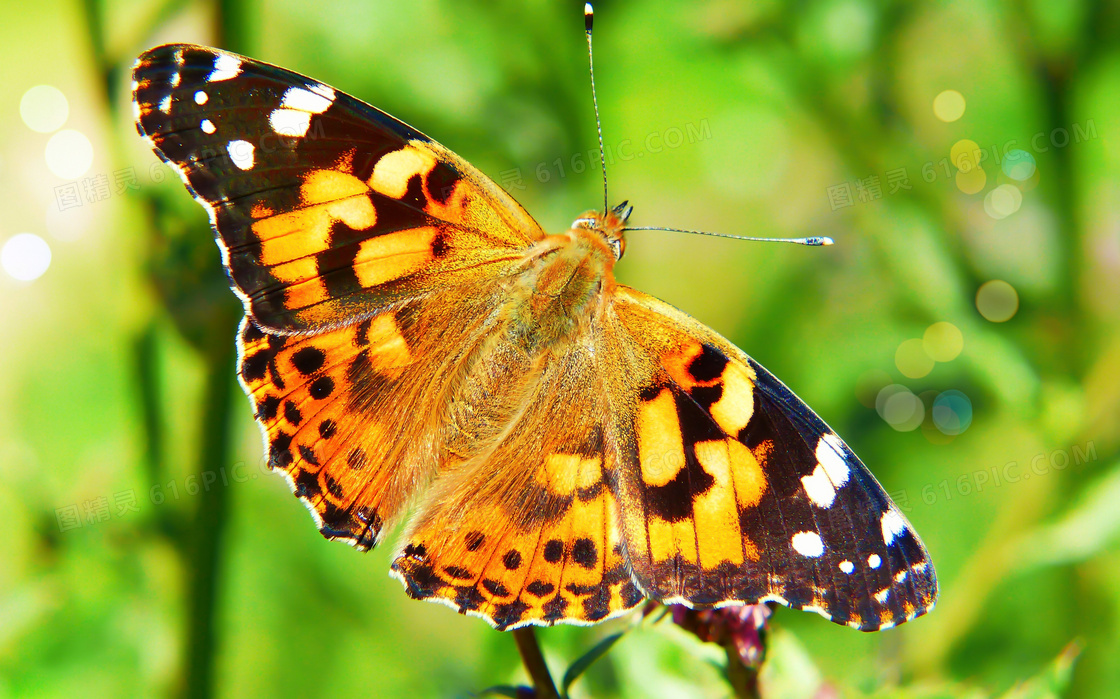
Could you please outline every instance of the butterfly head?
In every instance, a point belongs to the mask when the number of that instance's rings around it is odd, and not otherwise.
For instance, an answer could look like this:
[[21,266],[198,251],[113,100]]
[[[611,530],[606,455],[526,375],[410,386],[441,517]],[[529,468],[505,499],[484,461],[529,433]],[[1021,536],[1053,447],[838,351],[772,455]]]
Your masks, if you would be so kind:
[[624,227],[634,208],[625,201],[615,207],[604,212],[594,210],[586,212],[573,222],[572,228],[592,231],[599,234],[613,251],[616,261],[621,258],[625,250]]

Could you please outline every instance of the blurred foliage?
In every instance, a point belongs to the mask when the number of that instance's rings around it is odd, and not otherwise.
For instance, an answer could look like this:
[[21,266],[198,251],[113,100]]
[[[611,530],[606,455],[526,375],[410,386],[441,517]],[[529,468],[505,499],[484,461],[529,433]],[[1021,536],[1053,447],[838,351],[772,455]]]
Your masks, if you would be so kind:
[[[832,235],[838,245],[824,250],[764,245],[656,232],[633,233],[619,279],[672,302],[729,337],[783,379],[844,436],[906,511],[933,554],[943,587],[935,612],[887,633],[861,634],[788,609],[776,611],[760,682],[767,697],[1114,697],[1120,680],[1120,144],[1120,9],[1116,2],[813,0],[603,1],[597,4],[596,64],[612,198],[635,204],[634,222],[764,236]],[[141,50],[171,40],[219,45],[314,76],[418,126],[506,185],[548,229],[559,230],[600,198],[580,2],[171,1],[92,0],[12,6],[0,26],[5,108],[0,114],[0,244],[22,230],[42,235],[54,253],[47,273],[30,283],[0,273],[0,636],[0,696],[461,696],[483,687],[527,682],[511,637],[440,606],[410,602],[387,574],[391,546],[364,556],[322,539],[280,478],[260,476],[260,438],[232,376],[232,339],[238,310],[224,283],[204,215],[134,133],[127,70]],[[632,628],[571,687],[572,697],[724,696],[723,653],[665,621]],[[77,177],[53,175],[42,156],[50,135],[29,130],[15,97],[38,84],[55,85],[69,100],[67,128],[83,132],[93,144],[93,164]],[[896,349],[938,321],[955,324],[965,339],[960,355],[913,379],[896,365]],[[538,634],[554,674],[631,622],[619,620],[598,627],[547,629]],[[926,402],[923,425],[896,431],[873,400],[884,383],[900,384]],[[131,169],[138,186],[61,210],[58,187]],[[972,402],[971,425],[947,435],[931,421],[932,395],[957,389]],[[977,289],[996,278],[1017,290],[1019,310],[1008,322],[990,322],[976,308]],[[949,154],[966,137],[983,149],[984,187],[966,194],[969,166]],[[1025,181],[1008,176],[1003,161],[1012,148],[1026,150],[1038,171]],[[945,89],[964,95],[964,116],[943,122],[932,106]],[[1022,197],[1017,212],[993,218],[992,191],[1013,184]],[[888,173],[902,169],[910,186],[893,191]]]

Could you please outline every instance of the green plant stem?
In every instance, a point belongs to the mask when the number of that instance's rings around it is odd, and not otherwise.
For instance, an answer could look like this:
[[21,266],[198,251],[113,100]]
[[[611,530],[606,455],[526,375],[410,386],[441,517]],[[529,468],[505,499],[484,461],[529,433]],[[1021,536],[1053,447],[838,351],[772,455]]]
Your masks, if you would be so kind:
[[[189,531],[190,542],[189,555],[184,562],[188,595],[182,696],[193,699],[213,696],[214,659],[216,655],[215,610],[221,576],[221,537],[226,518],[227,488],[218,480],[214,480],[208,487],[200,489],[193,523]],[[223,337],[211,337],[206,366],[207,372],[201,426],[202,438],[197,467],[198,484],[207,483],[202,475],[208,471],[215,472],[222,467],[229,450],[233,376],[235,372],[235,355],[232,342]]]
[[515,640],[524,665],[534,685],[537,699],[559,699],[559,694],[545,661],[532,626],[528,626],[512,631]]
[[729,637],[723,644],[727,658],[727,679],[732,688],[735,697],[742,699],[758,699],[760,696],[758,682],[758,667],[749,667],[743,664],[733,641]]

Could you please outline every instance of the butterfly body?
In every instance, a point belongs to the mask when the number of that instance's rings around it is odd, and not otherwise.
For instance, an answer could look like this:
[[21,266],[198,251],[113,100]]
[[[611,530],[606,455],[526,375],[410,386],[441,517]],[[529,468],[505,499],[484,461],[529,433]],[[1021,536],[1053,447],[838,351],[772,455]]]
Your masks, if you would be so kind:
[[628,205],[585,213],[565,232],[548,236],[507,193],[451,151],[381,111],[302,75],[211,48],[169,44],[144,53],[133,70],[137,127],[209,212],[222,258],[247,315],[238,334],[239,375],[262,429],[268,460],[310,510],[322,534],[367,551],[412,508],[413,512],[391,570],[412,597],[443,603],[505,629],[529,624],[594,623],[636,607],[644,598],[702,607],[775,600],[863,630],[884,629],[930,610],[938,591],[932,564],[916,533],[849,447],[784,385],[729,341],[677,309],[616,282],[612,270],[624,251]]

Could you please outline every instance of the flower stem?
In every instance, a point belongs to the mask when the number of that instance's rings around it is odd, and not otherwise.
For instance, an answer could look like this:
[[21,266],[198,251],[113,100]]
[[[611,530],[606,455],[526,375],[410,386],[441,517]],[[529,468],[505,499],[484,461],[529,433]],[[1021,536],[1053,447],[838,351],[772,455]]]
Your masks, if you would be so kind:
[[524,665],[533,683],[537,699],[559,699],[559,695],[544,658],[537,640],[534,627],[528,626],[511,631],[515,640]]
[[727,680],[733,690],[734,696],[740,699],[758,699],[760,696],[758,682],[758,666],[748,666],[744,664],[733,641],[729,637],[723,644],[727,657]]

